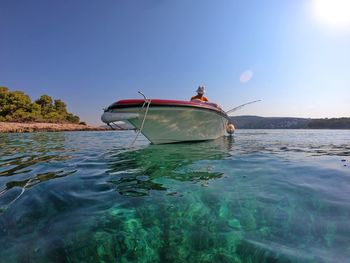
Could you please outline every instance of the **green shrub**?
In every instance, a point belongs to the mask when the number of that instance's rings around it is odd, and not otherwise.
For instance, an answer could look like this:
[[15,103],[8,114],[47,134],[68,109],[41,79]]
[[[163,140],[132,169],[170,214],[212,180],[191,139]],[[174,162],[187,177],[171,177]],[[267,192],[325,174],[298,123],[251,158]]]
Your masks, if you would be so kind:
[[6,87],[0,87],[0,121],[29,122],[27,121],[36,122],[40,122],[42,121],[56,123],[62,123],[66,122],[71,123],[79,123],[81,118],[67,111],[67,106],[62,100],[58,99],[53,100],[49,95],[43,95],[38,99],[34,102],[31,101],[30,97],[21,91],[11,91]]

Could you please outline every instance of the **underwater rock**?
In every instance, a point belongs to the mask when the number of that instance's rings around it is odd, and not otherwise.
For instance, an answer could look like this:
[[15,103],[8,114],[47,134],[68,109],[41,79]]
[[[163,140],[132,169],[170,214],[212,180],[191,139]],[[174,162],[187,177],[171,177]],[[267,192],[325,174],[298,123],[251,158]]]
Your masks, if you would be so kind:
[[242,209],[242,217],[241,221],[242,225],[243,226],[245,230],[255,230],[256,228],[256,222],[253,212],[248,209]]
[[265,237],[268,236],[269,232],[270,234],[270,229],[266,226],[261,227],[259,230],[259,234],[260,232],[261,236]]
[[232,228],[237,229],[241,229],[242,227],[239,220],[237,219],[231,219],[229,220],[228,221],[228,225]]
[[222,202],[219,207],[219,217],[223,219],[228,218],[229,216],[229,211],[228,206],[226,202]]

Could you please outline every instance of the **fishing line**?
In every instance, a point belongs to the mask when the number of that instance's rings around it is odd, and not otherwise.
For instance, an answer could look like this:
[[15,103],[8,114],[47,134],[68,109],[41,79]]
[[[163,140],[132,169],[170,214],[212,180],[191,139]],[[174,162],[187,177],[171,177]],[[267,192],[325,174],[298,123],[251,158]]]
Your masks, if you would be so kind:
[[251,104],[262,101],[260,100],[256,100],[254,101],[248,102],[238,106],[234,108],[227,111],[226,112],[227,116],[230,112],[231,113],[239,109],[240,109],[245,106]]

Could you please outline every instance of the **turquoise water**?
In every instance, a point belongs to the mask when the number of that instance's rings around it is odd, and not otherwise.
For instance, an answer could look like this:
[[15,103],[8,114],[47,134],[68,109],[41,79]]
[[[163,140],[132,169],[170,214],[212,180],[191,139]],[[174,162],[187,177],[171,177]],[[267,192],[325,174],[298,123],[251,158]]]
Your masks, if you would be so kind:
[[278,130],[240,130],[232,137],[225,137],[209,142],[162,145],[150,145],[145,139],[140,137],[133,148],[127,148],[134,136],[135,132],[87,132],[8,134],[0,134],[0,262],[207,262],[349,262],[350,254],[350,131]]

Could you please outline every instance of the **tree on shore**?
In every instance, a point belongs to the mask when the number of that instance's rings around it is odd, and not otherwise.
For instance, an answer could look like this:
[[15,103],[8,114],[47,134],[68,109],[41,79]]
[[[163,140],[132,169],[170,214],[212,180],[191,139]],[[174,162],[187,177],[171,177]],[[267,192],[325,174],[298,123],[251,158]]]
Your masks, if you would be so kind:
[[50,96],[46,95],[39,96],[41,97],[33,102],[28,95],[21,91],[11,91],[6,87],[0,87],[0,121],[23,122],[40,122],[63,123],[79,123],[80,121],[79,117],[67,111],[67,106],[63,101],[59,99],[53,100]]

